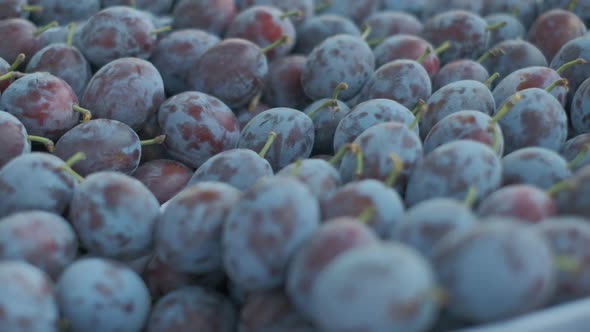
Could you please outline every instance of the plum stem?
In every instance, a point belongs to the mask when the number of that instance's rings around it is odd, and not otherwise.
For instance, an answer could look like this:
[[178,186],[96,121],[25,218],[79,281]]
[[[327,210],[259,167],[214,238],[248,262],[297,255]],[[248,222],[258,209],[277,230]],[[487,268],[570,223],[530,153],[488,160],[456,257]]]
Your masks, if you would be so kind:
[[357,218],[360,223],[364,224],[368,224],[375,215],[376,213],[376,209],[375,207],[371,205],[366,208],[361,212]]
[[372,27],[368,24],[363,24],[363,28],[362,33],[360,37],[362,39],[366,41],[367,41],[367,39],[371,33],[372,31]]
[[[338,107],[338,105],[337,100],[331,99],[329,99],[322,103],[316,108],[309,113],[308,116],[309,117],[312,119],[314,119],[321,110],[328,107]],[[335,110],[336,112],[339,111],[339,107],[338,110]]]
[[346,153],[350,150],[350,144],[345,144],[344,146],[340,148],[337,152],[329,161],[329,162],[332,166],[336,166],[342,159]]
[[464,205],[470,208],[474,208],[473,207],[478,198],[478,190],[474,186],[470,186],[464,200]]
[[497,72],[496,72],[490,76],[484,83],[488,88],[489,89],[491,89],[493,82],[499,78],[500,76],[501,75]]
[[325,0],[315,5],[314,10],[315,14],[316,13],[320,12],[328,8],[332,5],[332,0]]
[[577,8],[579,1],[580,0],[572,0],[568,3],[567,8],[568,11],[573,11]]
[[30,142],[35,142],[43,144],[47,150],[48,151],[53,153],[55,149],[55,145],[53,141],[47,138],[39,136],[32,135],[28,135],[27,137]]
[[267,54],[268,53],[274,49],[282,45],[290,42],[291,41],[290,37],[285,35],[276,41],[261,49],[261,51],[263,54]]
[[439,55],[452,47],[452,43],[450,41],[446,41],[444,42],[436,48],[434,50],[434,54]]
[[578,58],[569,62],[565,63],[556,70],[557,74],[558,74],[561,76],[564,71],[576,65],[585,64],[588,62],[584,59],[582,58]]
[[558,182],[549,188],[545,191],[548,196],[553,197],[559,193],[567,190],[575,188],[575,183],[574,183],[570,180],[565,180]]
[[579,259],[573,256],[565,255],[555,255],[554,257],[553,264],[555,269],[560,272],[573,273],[580,271],[583,266]]
[[33,34],[36,37],[40,35],[50,29],[56,27],[60,26],[59,25],[57,21],[53,21],[48,24],[37,29]]
[[16,58],[15,60],[9,68],[9,71],[14,71],[25,61],[26,57],[27,56],[23,53],[19,53]]
[[496,57],[501,56],[506,54],[505,50],[501,48],[497,47],[495,48],[493,48],[484,53],[481,57],[476,60],[478,63],[482,64],[490,58],[492,57]]
[[392,171],[388,176],[385,182],[384,182],[386,186],[391,187],[395,185],[397,181],[400,177],[404,169],[404,163],[397,153],[390,153],[390,155],[389,156],[393,163],[393,167]]
[[155,29],[149,32],[152,33],[150,34],[156,35],[167,32],[172,31],[172,26],[168,25],[166,26]]
[[259,105],[262,94],[262,92],[256,94],[252,100],[250,102],[247,109],[249,113],[250,112],[254,112],[258,106]]
[[386,39],[383,37],[379,37],[381,38],[376,38],[368,40],[367,39],[367,44],[372,48],[377,46],[381,44]]
[[137,8],[137,5],[136,0],[129,0],[129,6],[133,8]]
[[493,31],[498,30],[506,26],[507,24],[507,22],[505,21],[500,21],[502,22],[497,22],[497,23],[486,26],[486,31]]
[[299,158],[298,158],[295,163],[295,165],[291,175],[294,177],[298,177],[299,176],[301,172],[303,159]]
[[498,111],[492,118],[490,122],[490,127],[492,127],[496,124],[519,102],[522,98],[521,94],[519,93],[515,93],[510,100],[506,101]]
[[9,80],[10,80],[16,77],[16,72],[12,71],[10,71],[5,74],[1,75],[0,76],[0,81]]
[[431,294],[430,295],[434,301],[439,307],[443,307],[447,306],[450,302],[450,295],[448,291],[447,291],[443,288],[439,286],[438,286],[433,289]]
[[569,83],[567,79],[561,78],[563,79],[559,79],[550,84],[549,86],[545,88],[545,91],[550,92],[552,92],[555,88],[559,86],[563,86],[567,91],[568,89]]
[[351,144],[350,149],[352,153],[356,155],[357,169],[356,167],[355,175],[360,178],[363,174],[364,166],[364,158],[363,153],[359,145],[357,144]]
[[68,34],[66,43],[68,47],[72,47],[73,43],[74,34],[75,32],[76,24],[77,23],[73,22],[68,25]]
[[64,160],[64,165],[60,167],[60,169],[69,173],[78,181],[80,182],[84,181],[84,178],[75,171],[74,171],[72,167],[77,163],[86,159],[86,154],[83,152],[77,152],[72,156],[65,161]]
[[415,116],[415,117],[411,124],[409,125],[409,129],[413,130],[419,123],[425,114],[428,110],[428,106],[424,100],[420,99],[417,104],[414,108],[415,111],[416,109]]
[[283,19],[291,17],[302,18],[304,17],[304,13],[300,10],[293,10],[285,12],[280,16],[280,19]]
[[38,13],[43,11],[43,6],[37,5],[23,5],[21,8],[22,11],[31,13],[32,12]]
[[276,139],[277,135],[277,133],[273,131],[271,131],[265,144],[262,149],[259,153],[259,155],[261,158],[265,158],[266,155],[270,149],[272,145]]
[[80,105],[74,104],[72,107],[73,111],[77,112],[82,114],[82,122],[86,122],[92,119],[92,113],[88,110],[79,106]]
[[424,51],[420,57],[416,59],[416,62],[423,64],[423,63],[429,55],[433,53],[433,51],[429,45]]
[[140,141],[140,145],[143,146],[156,145],[163,144],[166,138],[166,135],[160,135],[151,139],[145,140]]
[[579,153],[567,164],[568,169],[572,170],[578,167],[583,160],[587,157],[590,151],[590,145],[586,145],[581,148],[581,149]]
[[490,123],[490,124],[487,129],[489,133],[490,131],[493,139],[492,145],[492,149],[498,153],[500,153],[501,129],[496,130],[497,123]]
[[348,89],[349,87],[350,86],[346,83],[344,82],[340,82],[335,88],[331,99],[338,100],[339,96],[341,92]]

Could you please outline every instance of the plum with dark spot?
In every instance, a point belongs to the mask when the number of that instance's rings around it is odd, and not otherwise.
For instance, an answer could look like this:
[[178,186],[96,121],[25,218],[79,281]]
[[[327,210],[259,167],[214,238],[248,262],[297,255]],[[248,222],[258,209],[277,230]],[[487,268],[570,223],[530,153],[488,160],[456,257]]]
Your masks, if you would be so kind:
[[[357,156],[351,153],[346,154],[342,160],[339,169],[344,183],[362,179],[375,179],[386,183],[393,172],[400,172],[396,175],[394,186],[399,193],[404,193],[408,178],[415,168],[422,163],[423,155],[423,147],[419,136],[404,123],[396,122],[384,122],[373,126],[361,133],[353,142],[362,153],[362,167],[360,175],[357,171],[359,167]],[[402,163],[402,170],[396,170],[395,157]]]
[[479,111],[491,116],[495,113],[496,107],[492,93],[486,85],[480,82],[471,80],[462,80],[447,84],[432,94],[427,100],[427,110],[424,114],[420,122],[420,133],[422,137],[426,137],[434,125],[450,114],[465,110],[470,110]]
[[541,14],[535,21],[528,31],[528,40],[539,48],[543,53],[547,60],[551,61],[564,44],[571,40],[585,35],[587,30],[583,21],[575,14],[570,11],[561,9],[552,9]]
[[577,160],[574,164],[570,166],[573,171],[580,169],[590,164],[590,154],[588,154],[584,151],[589,151],[590,145],[590,133],[583,134],[577,135],[566,141],[560,149],[559,153],[568,161],[572,161],[582,153],[586,153],[585,157]]
[[270,134],[275,133],[276,137],[264,157],[270,164],[275,172],[300,158],[308,158],[311,154],[315,137],[313,121],[305,114],[297,110],[288,108],[280,107],[282,108],[273,108],[263,112],[254,117],[243,129],[239,140],[238,147],[262,152],[264,146],[268,143]]
[[431,17],[425,21],[423,28],[422,35],[425,39],[435,45],[439,45],[449,40],[451,44],[450,49],[440,55],[441,62],[445,64],[453,60],[464,58],[476,58],[486,51],[488,43],[488,37],[487,22],[477,14],[463,10],[449,10]]
[[339,15],[328,14],[324,14],[312,17],[305,20],[297,27],[297,41],[295,49],[295,53],[308,55],[316,46],[320,44],[326,39],[333,36],[343,34],[360,37],[361,33],[360,29],[348,18]]
[[528,147],[519,149],[505,155],[502,160],[503,178],[503,185],[526,184],[534,186],[544,190],[548,190],[554,185],[570,177],[572,174],[567,161],[555,151],[546,148],[538,147]]
[[306,64],[306,57],[299,55],[291,55],[278,58],[270,63],[269,66],[262,98],[267,105],[271,107],[284,107],[300,109],[308,105],[310,101],[305,94],[301,81],[301,76]]
[[469,202],[462,202],[454,199],[442,198],[434,198],[417,204],[406,211],[405,215],[399,223],[395,225],[391,238],[392,240],[401,242],[412,247],[417,250],[427,258],[431,259],[433,251],[437,244],[446,236],[455,232],[462,232],[476,226],[479,221],[475,214],[472,211]]
[[[115,171],[123,173],[130,174],[136,170],[139,165],[141,154],[141,148],[142,144],[148,144],[147,141],[141,141],[136,133],[128,126],[116,120],[102,119],[96,119],[81,124],[73,128],[61,137],[56,143],[55,154],[59,157],[65,160],[77,153],[82,152],[85,154],[85,158],[73,165],[73,169],[81,175],[85,176],[98,171]],[[155,140],[160,140],[164,138],[160,136]]]
[[2,217],[18,212],[32,210],[41,210],[55,213],[59,215],[64,213],[70,202],[77,182],[76,178],[64,169],[66,165],[64,161],[51,154],[38,152],[33,152],[16,157],[3,166],[0,170],[0,215]]
[[[543,147],[557,151],[565,143],[568,133],[568,118],[566,113],[560,102],[552,95],[545,90],[537,88],[529,88],[520,91],[502,104],[499,109],[503,108],[508,104],[513,103],[508,112],[500,118],[499,123],[503,130],[505,145],[505,153],[509,153],[521,148],[533,146]],[[520,100],[515,102],[513,100],[515,95],[519,95]]]
[[218,36],[222,36],[228,26],[237,14],[237,9],[235,0],[218,0],[214,1],[206,0],[179,0],[174,7],[173,14],[173,27],[177,29],[194,28],[204,30],[214,34]]
[[460,59],[448,63],[442,67],[440,69],[436,75],[432,78],[433,91],[436,91],[448,84],[458,81],[465,80],[472,80],[484,83],[489,79],[490,75],[486,68],[480,63],[476,61],[467,59]]
[[342,180],[339,172],[332,164],[327,161],[320,159],[303,159],[286,166],[277,173],[277,176],[291,176],[296,178],[303,183],[307,185],[311,193],[319,200],[326,198],[333,194],[342,184]]
[[547,67],[548,61],[540,50],[534,45],[528,41],[517,39],[501,41],[492,48],[497,49],[502,49],[504,53],[500,56],[488,57],[482,64],[485,65],[489,72],[498,72],[502,78],[520,69],[533,66]]
[[515,16],[508,13],[504,13],[500,12],[491,14],[484,17],[489,26],[495,26],[493,25],[504,24],[501,28],[489,30],[489,36],[488,45],[495,45],[505,40],[518,39],[524,39],[526,35],[527,31],[519,19]]
[[548,244],[541,235],[536,232],[532,226],[522,224],[509,218],[501,217],[489,219],[466,231],[453,233],[443,239],[435,249],[433,257],[433,263],[442,287],[447,291],[450,299],[448,309],[453,315],[476,323],[481,323],[505,319],[529,312],[542,306],[553,296],[556,280],[553,255]]
[[115,6],[132,6],[136,8],[144,11],[148,11],[153,14],[164,15],[169,13],[172,8],[174,3],[179,1],[171,0],[101,0],[102,6],[103,8]]
[[53,44],[46,46],[40,50],[30,59],[26,68],[26,72],[30,73],[39,72],[48,72],[62,79],[68,83],[79,99],[81,99],[85,89],[92,76],[90,65],[81,52],[71,44]]
[[322,331],[371,331],[414,332],[428,331],[438,316],[438,309],[432,294],[435,288],[435,277],[432,269],[424,257],[409,247],[396,243],[385,244],[352,249],[339,256],[320,273],[312,290],[311,305],[313,320]]
[[39,269],[25,262],[11,261],[0,261],[0,314],[0,330],[15,332],[48,331],[58,331],[59,319],[59,309],[53,284],[47,275]]
[[289,17],[297,14],[297,12],[285,12],[275,7],[270,6],[256,5],[248,8],[238,13],[234,20],[230,23],[224,36],[226,38],[241,38],[252,42],[263,48],[272,44],[284,36],[288,36],[288,41],[268,52],[267,55],[270,59],[275,59],[286,55],[290,53],[294,46],[296,41],[296,33],[295,28]]
[[165,96],[163,79],[154,65],[147,61],[142,59],[128,57],[115,60],[110,62],[97,71],[89,82],[81,101],[82,106],[92,110],[94,117],[116,120],[124,123],[135,130],[141,129],[150,115],[156,112],[164,100]]
[[200,274],[215,272],[222,268],[221,236],[224,221],[231,209],[240,200],[241,192],[233,187],[224,183],[208,182],[200,182],[187,188],[172,198],[156,224],[155,233],[155,254],[174,270],[185,273]]
[[479,198],[486,197],[500,187],[502,178],[502,167],[500,158],[494,150],[485,144],[471,140],[457,140],[445,144],[435,149],[425,156],[422,163],[418,165],[409,178],[405,197],[406,205],[411,206],[428,199],[442,197],[463,199],[471,188],[475,189]]
[[341,217],[347,217],[364,219],[361,221],[368,226],[381,238],[389,238],[394,226],[403,218],[404,212],[404,205],[402,199],[397,191],[381,182],[373,179],[368,179],[349,183],[340,188],[331,196],[322,200],[321,205],[322,219],[324,221]]
[[416,104],[421,100],[428,100],[432,92],[432,86],[429,74],[424,67],[420,63],[413,60],[405,59],[399,59],[385,64],[373,72],[360,93],[359,102],[380,98],[389,99],[396,101],[409,109],[413,109]]
[[142,330],[148,318],[151,305],[149,292],[141,278],[132,270],[120,263],[106,259],[98,258],[88,258],[78,260],[66,268],[59,279],[56,288],[57,296],[61,314],[73,331],[119,331],[138,332]]
[[60,0],[29,0],[30,3],[41,7],[41,10],[31,12],[31,20],[37,24],[41,25],[45,25],[56,20],[59,24],[67,24],[74,21],[85,20],[98,12],[101,8],[101,0],[86,0],[82,1]]
[[581,84],[590,76],[590,40],[587,36],[583,36],[571,40],[562,46],[551,62],[550,67],[555,70],[562,67],[565,64],[580,58],[584,59],[586,63],[565,69],[561,74],[561,76],[569,81],[569,97],[571,98],[578,89]]
[[195,29],[181,29],[173,32],[159,39],[152,54],[150,60],[162,76],[166,91],[172,95],[191,90],[187,81],[189,71],[192,67],[205,52],[220,41],[219,37],[204,31]]
[[152,249],[153,243],[153,234],[156,222],[160,215],[160,204],[150,191],[138,180],[124,174],[113,172],[100,172],[88,176],[74,191],[69,210],[69,219],[77,233],[81,244],[89,253],[117,259],[133,259],[144,255]]
[[233,304],[225,297],[219,293],[205,288],[194,286],[189,286],[174,291],[168,294],[157,301],[151,311],[145,332],[187,332],[191,331],[210,332],[234,332],[237,319],[237,311]]
[[231,281],[241,289],[248,291],[253,290],[268,290],[282,285],[286,278],[288,265],[294,255],[300,247],[316,229],[320,220],[319,204],[304,184],[292,178],[280,176],[264,180],[246,192],[230,211],[223,225],[222,244],[223,261],[225,270]]
[[368,41],[373,41],[378,42],[388,37],[400,34],[415,35],[419,35],[422,30],[422,24],[417,17],[405,12],[393,11],[379,11],[369,16],[365,19],[363,24],[371,27],[371,32],[367,38]]
[[[418,36],[405,34],[399,34],[387,38],[381,43],[373,49],[376,61],[376,67],[378,68],[392,61],[400,59],[418,60],[426,70],[431,78],[435,76],[439,70],[440,61],[433,47],[429,42]],[[426,50],[430,53],[425,54]]]
[[264,291],[252,292],[248,294],[241,308],[238,327],[238,332],[269,332],[278,331],[301,332],[317,332],[317,330],[295,307],[291,300],[282,289],[274,289],[269,291]]
[[[563,216],[559,217],[547,218],[535,226],[537,231],[542,235],[549,244],[556,259],[557,265],[557,288],[552,303],[562,303],[585,298],[590,294],[590,284],[586,276],[590,273],[590,268],[588,264],[590,257],[590,221],[584,218]],[[559,268],[559,260],[564,259],[572,261],[576,264],[576,268],[572,269],[563,268]]]
[[[333,147],[336,154],[346,143],[351,143],[363,132],[373,126],[385,122],[396,122],[403,123],[410,127],[416,119],[413,113],[409,109],[397,102],[392,100],[379,98],[366,101],[361,103],[356,106],[340,120],[335,130],[333,138]],[[417,134],[419,133],[419,126],[413,126],[412,130]]]
[[324,4],[327,6],[322,11],[323,14],[334,14],[348,17],[357,23],[363,22],[368,17],[379,10],[381,5],[381,0],[332,0]]
[[146,14],[132,7],[118,6],[103,9],[89,18],[80,33],[79,42],[79,48],[88,60],[94,65],[99,67],[119,58],[130,57],[134,57],[145,59],[150,57],[155,46],[157,37],[153,32],[156,28]]
[[287,293],[297,309],[309,319],[313,310],[311,306],[311,292],[319,275],[342,254],[355,249],[378,244],[379,240],[371,229],[355,218],[347,217],[341,217],[325,221],[310,237],[304,246],[294,257],[289,269],[286,286]]
[[16,117],[23,123],[29,134],[54,139],[58,138],[82,121],[88,121],[91,116],[90,111],[78,107],[78,98],[70,86],[62,79],[48,73],[32,73],[16,80],[5,90],[0,99],[0,104],[3,109]]
[[313,49],[308,56],[306,64],[301,76],[301,81],[305,92],[307,96],[314,100],[330,97],[340,83],[344,83],[348,85],[348,89],[341,91],[340,96],[341,100],[347,100],[355,96],[367,81],[375,68],[375,59],[372,50],[362,38],[349,35],[337,35],[326,39]]
[[4,36],[0,40],[0,58],[1,58],[10,63],[14,62],[20,53],[24,53],[26,57],[25,62],[33,56],[42,46],[37,32],[38,28],[28,20],[20,18],[9,18],[11,19],[0,20],[0,35]]
[[232,149],[214,155],[201,165],[194,173],[189,181],[188,186],[194,185],[204,181],[212,181],[226,183],[240,190],[245,191],[249,189],[256,184],[259,179],[266,177],[272,177],[274,173],[272,168],[268,161],[262,157],[255,151],[248,149]]
[[49,275],[53,280],[57,280],[63,269],[76,259],[78,246],[77,237],[69,223],[61,216],[46,211],[26,211],[12,214],[0,220],[0,260],[15,260],[24,261],[37,267]]
[[191,167],[196,168],[200,166],[209,158],[219,153],[236,147],[240,136],[240,131],[237,119],[229,107],[216,97],[201,92],[189,91],[173,96],[162,103],[158,112],[158,120],[162,133],[167,136],[164,145],[171,156]]
[[540,188],[531,185],[523,184],[516,184],[502,187],[481,201],[477,210],[477,214],[483,218],[493,216],[515,218],[526,222],[535,223],[542,221],[544,219],[557,215],[557,208],[556,204],[549,194]]
[[[249,104],[262,92],[265,79],[268,73],[268,64],[265,54],[266,50],[247,40],[236,38],[227,38],[207,50],[192,67],[188,74],[188,85],[191,90],[209,94],[218,98],[232,108],[238,108]],[[287,38],[282,38],[277,41],[278,45]],[[268,46],[270,50],[274,46]]]
[[429,153],[436,148],[444,144],[455,140],[464,139],[469,139],[480,142],[489,146],[494,149],[499,156],[503,156],[504,144],[504,140],[502,130],[499,124],[491,117],[487,114],[483,112],[475,110],[465,110],[454,112],[443,118],[434,125],[425,138],[423,144],[425,154]]
[[154,195],[158,200],[160,204],[163,204],[172,198],[184,188],[193,175],[193,170],[181,163],[173,160],[163,159],[157,159],[141,164],[132,175],[144,184]]

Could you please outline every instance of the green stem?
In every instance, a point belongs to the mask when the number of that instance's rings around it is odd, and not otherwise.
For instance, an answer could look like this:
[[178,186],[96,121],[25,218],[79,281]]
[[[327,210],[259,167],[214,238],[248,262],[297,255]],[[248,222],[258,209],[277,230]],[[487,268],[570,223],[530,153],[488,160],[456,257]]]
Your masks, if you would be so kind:
[[439,55],[444,52],[451,48],[452,44],[450,41],[445,41],[434,50],[434,53],[437,55]]
[[332,0],[325,0],[320,3],[317,4],[314,8],[314,12],[317,13],[318,13],[328,8],[332,5]]
[[496,72],[488,78],[484,83],[489,89],[491,89],[493,82],[499,78],[500,76],[501,75],[497,72]]
[[349,87],[348,83],[342,82],[338,84],[334,90],[332,97],[332,99],[336,100],[338,99],[341,92],[348,89]]
[[39,136],[32,135],[28,135],[28,140],[31,142],[35,142],[43,144],[49,152],[54,152],[55,148],[55,145],[53,141],[47,138]]
[[28,13],[34,12],[38,13],[43,11],[43,7],[39,5],[23,5],[20,9],[24,12],[30,12]]
[[82,114],[82,122],[86,122],[92,119],[92,113],[88,110],[79,106],[79,105],[74,104],[72,107],[72,108],[74,111]]
[[569,162],[568,161],[567,168],[571,170],[577,168],[582,161],[584,161],[588,155],[590,151],[590,147],[589,145],[585,145],[575,157],[574,159]]
[[376,209],[374,206],[370,206],[366,208],[365,208],[357,218],[361,224],[368,224],[375,215],[376,213]]
[[521,94],[519,93],[515,93],[509,101],[505,102],[503,106],[501,108],[492,118],[491,123],[490,121],[490,126],[494,126],[496,124],[519,102],[522,98]]
[[558,182],[545,191],[548,196],[553,197],[559,193],[564,191],[567,190],[575,188],[575,183],[574,183],[570,180],[565,180]]
[[166,139],[166,135],[160,135],[158,136],[157,136],[152,139],[144,140],[140,141],[141,146],[158,145],[164,143],[165,139]]
[[417,110],[415,114],[415,117],[411,124],[409,125],[409,129],[414,129],[419,123],[425,114],[428,110],[428,107],[426,103],[421,99],[420,99],[415,108]]
[[87,157],[85,153],[83,152],[77,152],[65,161],[66,166],[71,168],[72,167],[77,163],[81,161],[86,160]]
[[431,53],[433,53],[433,51],[430,46],[427,46],[425,50],[421,56],[415,61],[419,63],[422,64]]
[[169,25],[167,26],[166,26],[152,30],[150,33],[155,35],[160,34],[166,32],[172,31],[173,27]]
[[19,53],[16,58],[15,60],[9,68],[9,71],[14,71],[25,61],[26,57],[27,56],[23,53]]
[[6,74],[0,75],[0,81],[10,80],[16,77],[16,72],[12,71],[8,72]]
[[68,34],[66,44],[70,47],[72,47],[73,43],[74,36],[76,25],[77,24],[73,22],[69,24],[68,28]]
[[369,36],[370,35],[372,31],[372,27],[370,25],[366,24],[364,24],[363,27],[363,31],[361,35],[361,39],[365,40],[366,41]]
[[329,162],[332,166],[336,166],[342,159],[346,153],[350,150],[350,144],[347,144],[342,147],[337,152],[329,161]]
[[37,29],[33,34],[36,37],[40,35],[46,31],[52,28],[59,26],[58,22],[56,21],[54,21],[44,26]]
[[386,186],[390,187],[394,186],[401,175],[404,169],[404,164],[402,160],[397,153],[390,153],[390,157],[393,163],[393,167],[392,171],[387,178],[385,182]]
[[550,92],[552,92],[556,87],[561,86],[562,86],[566,88],[567,91],[568,89],[569,83],[567,79],[562,78],[562,79],[557,80],[555,81],[547,87],[546,86],[545,91]]
[[573,274],[581,270],[584,266],[577,257],[565,255],[555,255],[553,263],[555,269],[560,272],[565,272],[571,274]]
[[582,58],[579,58],[572,61],[566,63],[559,67],[556,71],[560,76],[561,76],[564,71],[576,65],[586,64],[587,62],[586,60]]
[[574,11],[578,5],[579,1],[580,0],[571,0],[568,4],[567,6],[567,10],[570,11]]
[[293,11],[288,11],[283,13],[280,17],[280,19],[286,19],[284,18],[294,17],[301,18],[305,15],[304,14],[301,10],[291,10]]
[[294,168],[292,172],[292,176],[296,177],[300,175],[302,169],[302,165],[303,159],[300,158],[296,160]]
[[266,155],[270,149],[275,140],[277,136],[277,133],[273,131],[271,131],[267,140],[261,151],[260,150],[259,155],[261,158],[265,158]]
[[505,50],[501,48],[492,48],[486,52],[479,58],[476,61],[481,64],[482,64],[490,58],[492,57],[496,57],[507,54],[506,53]]
[[379,45],[386,39],[382,37],[380,38],[376,38],[369,40],[366,41],[369,46],[373,48],[374,47]]
[[259,105],[262,94],[262,92],[256,94],[249,104],[247,110],[250,112],[254,112],[258,106]]
[[265,47],[261,49],[262,54],[266,54],[279,46],[290,42],[290,38],[287,36],[283,36],[278,40]]
[[487,31],[493,31],[498,30],[506,26],[507,24],[506,20],[501,22],[498,22],[494,24],[488,25],[486,28]]
[[321,110],[328,107],[337,107],[338,105],[337,101],[333,99],[330,99],[321,104],[307,115],[312,119],[314,119]]
[[472,186],[470,187],[469,187],[468,191],[464,200],[464,205],[470,208],[473,208],[474,205],[477,200],[478,196],[478,193],[477,188],[476,188]]

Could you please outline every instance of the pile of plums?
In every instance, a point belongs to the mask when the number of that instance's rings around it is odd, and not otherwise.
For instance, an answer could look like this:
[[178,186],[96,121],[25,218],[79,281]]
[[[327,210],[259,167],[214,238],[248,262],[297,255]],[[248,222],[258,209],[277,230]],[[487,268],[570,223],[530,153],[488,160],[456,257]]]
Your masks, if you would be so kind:
[[[0,0],[0,332],[448,332],[493,324],[590,297],[590,67],[590,0],[72,0]],[[587,320],[562,322],[554,332],[588,329]]]

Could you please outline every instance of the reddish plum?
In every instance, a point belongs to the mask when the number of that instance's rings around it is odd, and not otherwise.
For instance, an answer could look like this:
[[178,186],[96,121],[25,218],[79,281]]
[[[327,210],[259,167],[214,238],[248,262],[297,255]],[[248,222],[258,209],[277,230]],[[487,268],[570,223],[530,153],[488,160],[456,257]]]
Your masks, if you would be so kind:
[[158,200],[160,204],[164,204],[183,189],[193,175],[193,171],[182,163],[171,160],[163,159],[149,161],[142,164],[133,172],[133,176],[144,184],[154,195]]
[[489,26],[496,26],[500,24],[504,24],[501,28],[495,29],[490,30],[489,34],[489,38],[488,45],[495,45],[501,42],[506,40],[517,39],[524,39],[527,31],[523,25],[517,17],[508,13],[496,13],[484,17]]
[[453,61],[443,66],[433,78],[433,91],[436,91],[448,84],[462,80],[471,80],[478,81],[482,83],[486,82],[490,76],[486,68],[480,63],[476,61],[465,59]]
[[16,60],[20,53],[24,53],[27,60],[34,55],[42,46],[38,35],[40,30],[32,23],[26,19],[16,18],[12,18],[10,19],[0,20],[0,35],[5,36],[0,39],[0,57],[10,63],[14,62]]
[[[373,50],[376,61],[376,67],[378,68],[392,61],[400,59],[418,60],[424,66],[430,77],[434,77],[439,69],[440,62],[438,57],[436,54],[432,45],[421,37],[405,34],[399,34],[394,36],[387,38]],[[422,57],[428,50],[428,54]]]
[[307,60],[305,56],[297,55],[291,55],[278,58],[270,63],[269,66],[262,98],[267,105],[271,107],[284,107],[300,109],[309,104],[309,100],[305,94],[301,81],[301,76],[306,64]]
[[179,0],[174,7],[173,14],[173,25],[176,29],[193,28],[205,30],[218,36],[221,36],[237,14],[237,9],[235,0],[218,0],[214,1],[206,0]]
[[388,37],[399,34],[418,35],[422,30],[422,23],[414,16],[405,12],[391,11],[381,11],[373,14],[366,18],[363,24],[371,27],[371,32],[366,40],[378,42]]
[[354,22],[347,18],[338,15],[325,14],[316,16],[307,19],[300,24],[297,29],[297,34],[296,53],[307,55],[318,45],[326,39],[335,35],[344,34],[355,36],[361,36],[361,32]]
[[544,219],[557,215],[557,207],[555,203],[548,193],[534,186],[525,184],[517,184],[503,187],[482,200],[477,210],[478,215],[483,218],[493,216],[515,218],[524,221],[532,223],[540,222]]
[[534,66],[546,67],[548,64],[547,60],[541,51],[533,44],[524,40],[515,39],[503,41],[495,45],[492,49],[499,49],[503,50],[503,54],[499,56],[490,57],[482,62],[490,72],[498,72],[501,77],[505,77],[519,69]]
[[503,178],[503,185],[528,184],[539,188],[545,190],[549,189],[556,184],[570,177],[572,173],[567,161],[555,151],[539,147],[526,147],[512,152],[504,156],[502,160]]
[[31,13],[31,20],[37,24],[42,25],[48,24],[51,22],[56,21],[60,24],[67,24],[74,21],[83,20],[87,19],[98,12],[101,8],[101,0],[88,0],[82,1],[60,0],[29,0],[30,3],[41,7],[41,10],[36,10]]
[[551,61],[564,44],[573,39],[585,35],[587,30],[583,21],[575,14],[570,11],[559,9],[554,9],[542,13],[535,21],[528,31],[528,40],[539,48],[543,53],[547,60]]
[[320,159],[304,159],[288,165],[278,172],[277,175],[284,176],[293,176],[303,183],[307,185],[311,193],[319,200],[326,198],[333,194],[342,184],[342,180],[340,174],[336,168],[327,161]]

